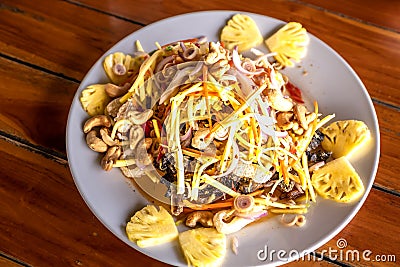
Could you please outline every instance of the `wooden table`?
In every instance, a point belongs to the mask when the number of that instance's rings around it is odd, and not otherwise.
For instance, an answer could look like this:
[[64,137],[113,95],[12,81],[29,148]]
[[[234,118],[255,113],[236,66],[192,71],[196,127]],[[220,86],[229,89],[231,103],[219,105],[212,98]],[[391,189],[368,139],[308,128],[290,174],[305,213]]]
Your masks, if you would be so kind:
[[[381,157],[375,183],[369,196],[361,210],[346,228],[326,244],[317,250],[317,255],[322,256],[322,261],[295,262],[287,265],[359,266],[384,265],[376,261],[341,261],[320,254],[324,250],[336,247],[337,239],[344,238],[348,241],[348,249],[369,250],[373,253],[370,257],[395,255],[399,261],[400,173],[400,5],[400,1],[392,0],[373,1],[369,0],[288,0],[260,1],[252,0],[210,1],[102,0],[67,0],[63,1],[47,0],[0,0],[0,142],[0,266],[161,266],[165,265],[137,252],[119,240],[100,223],[90,211],[79,194],[70,173],[66,156],[65,135],[67,116],[72,99],[82,79],[93,63],[111,46],[126,35],[160,19],[187,12],[213,9],[240,10],[263,14],[287,21],[299,21],[313,34],[325,42],[342,55],[356,71],[365,84],[372,99],[378,116],[381,134]],[[385,262],[385,266],[396,266],[396,262]]]

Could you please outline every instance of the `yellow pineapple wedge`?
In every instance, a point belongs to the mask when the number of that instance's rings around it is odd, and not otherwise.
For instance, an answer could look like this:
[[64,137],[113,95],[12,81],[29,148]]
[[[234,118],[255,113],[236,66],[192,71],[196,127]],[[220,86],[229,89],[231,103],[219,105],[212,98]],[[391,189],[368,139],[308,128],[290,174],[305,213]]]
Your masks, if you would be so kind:
[[267,39],[266,38],[265,43],[271,52],[277,53],[275,59],[283,66],[293,66],[294,64],[291,60],[298,62],[306,56],[307,51],[307,47],[309,43],[309,37],[306,30],[300,23],[296,22],[289,22],[281,28],[275,33]]
[[241,52],[249,49],[262,43],[263,39],[258,27],[253,19],[246,15],[240,14],[236,14],[228,21],[226,25],[222,30],[221,34],[220,39],[223,43],[227,49],[232,49],[236,46],[238,47],[238,51]]
[[179,234],[179,241],[185,257],[189,266],[202,267],[211,267],[220,266],[224,259],[226,252],[226,237],[224,234],[220,233],[214,228],[197,228],[190,230],[186,231]]
[[154,205],[148,205],[136,213],[126,225],[126,232],[128,237],[131,241],[136,242],[139,247],[148,247],[166,243],[172,241],[178,237],[178,231],[175,224],[173,218],[170,213],[161,206],[160,206],[158,211]]
[[339,158],[343,156],[349,157],[360,147],[367,142],[370,138],[370,132],[367,126],[364,122],[356,120],[345,120],[343,121],[337,121],[332,123],[325,128],[320,129],[325,136],[322,142],[322,147],[328,151],[332,151],[333,158]]
[[359,198],[364,193],[364,187],[362,181],[356,171],[346,157],[342,157],[329,162],[317,170],[314,171],[311,178],[312,184],[318,194],[327,199],[331,199],[340,202],[351,202]]
[[88,115],[92,116],[104,114],[104,110],[106,106],[110,101],[111,99],[107,94],[105,90],[105,84],[95,84],[89,86],[83,90],[80,97],[80,101],[83,108],[88,114]]

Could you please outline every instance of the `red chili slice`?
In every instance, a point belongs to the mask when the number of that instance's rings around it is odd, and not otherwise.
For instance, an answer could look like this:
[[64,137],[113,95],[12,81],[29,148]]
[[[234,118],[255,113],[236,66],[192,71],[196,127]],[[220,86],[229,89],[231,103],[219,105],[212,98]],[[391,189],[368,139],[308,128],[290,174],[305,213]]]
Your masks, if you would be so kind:
[[289,94],[293,100],[299,103],[303,104],[304,102],[303,98],[302,97],[302,93],[300,89],[292,84],[293,83],[288,82],[285,86]]
[[144,129],[143,129],[145,133],[145,137],[150,137],[150,133],[153,128],[152,121],[151,122],[150,120],[146,122],[143,126]]

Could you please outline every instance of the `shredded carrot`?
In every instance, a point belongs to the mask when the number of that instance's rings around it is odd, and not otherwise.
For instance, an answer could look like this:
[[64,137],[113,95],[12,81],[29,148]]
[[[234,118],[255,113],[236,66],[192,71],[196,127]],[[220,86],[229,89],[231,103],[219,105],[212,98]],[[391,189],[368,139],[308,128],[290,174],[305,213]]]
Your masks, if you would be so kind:
[[193,210],[212,210],[216,209],[232,207],[234,198],[230,198],[223,201],[207,204],[197,205],[199,204],[188,205],[188,209],[189,208]]
[[186,148],[182,148],[182,150],[183,154],[184,154],[191,157],[197,158],[201,156],[200,152],[198,151],[196,151],[192,149]]
[[248,97],[245,101],[245,102],[240,105],[236,110],[229,115],[222,121],[218,123],[211,129],[210,133],[214,133],[215,132],[225,123],[229,121],[236,116],[237,116],[244,111],[249,109],[249,104],[253,102],[260,93],[265,89],[267,85],[265,84],[264,84],[261,86],[251,94]]
[[282,173],[284,181],[286,185],[289,184],[290,176],[289,178],[288,168],[284,162],[284,160],[279,159],[280,167],[280,169]]
[[249,141],[251,145],[249,149],[248,158],[248,160],[252,161],[254,157],[254,148],[256,147],[255,144],[254,131],[253,133],[252,128],[248,128],[248,135]]
[[[238,100],[241,105],[242,105],[246,104],[246,101],[247,100],[243,99],[243,97],[238,94],[239,93],[234,92],[234,95],[237,100]],[[244,110],[248,113],[252,113],[252,112],[250,108],[251,107],[248,107]]]
[[[206,95],[204,91],[200,92],[197,92],[191,93],[187,95],[188,97],[192,96],[197,97],[202,96],[206,97]],[[210,96],[212,96],[219,97],[219,93],[217,92],[212,92],[208,91],[207,95]]]
[[291,167],[297,172],[300,182],[301,187],[304,189],[306,189],[307,185],[306,178],[304,171],[301,165],[299,164],[292,164]]

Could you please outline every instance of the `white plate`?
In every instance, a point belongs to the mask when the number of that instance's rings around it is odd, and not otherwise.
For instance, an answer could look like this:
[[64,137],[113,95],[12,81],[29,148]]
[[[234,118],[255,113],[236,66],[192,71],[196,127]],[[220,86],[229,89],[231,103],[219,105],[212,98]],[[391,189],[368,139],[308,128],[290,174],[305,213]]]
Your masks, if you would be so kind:
[[[366,188],[365,194],[358,202],[351,204],[340,204],[318,198],[317,204],[312,207],[307,215],[306,227],[298,228],[283,227],[274,219],[249,226],[234,235],[239,239],[239,254],[235,256],[228,245],[224,266],[242,266],[277,265],[296,259],[305,252],[311,252],[326,243],[344,228],[356,214],[364,202],[372,186],[378,165],[379,155],[379,132],[376,114],[369,96],[362,82],[348,64],[333,50],[314,36],[310,36],[310,42],[308,54],[298,67],[285,70],[292,82],[302,89],[306,98],[318,101],[320,110],[323,114],[336,113],[335,120],[346,119],[356,119],[364,121],[372,132],[372,141],[351,162],[360,175]],[[70,168],[76,184],[82,196],[92,211],[103,224],[115,235],[130,246],[155,259],[177,266],[186,264],[177,242],[146,249],[139,248],[127,239],[124,228],[126,223],[136,210],[141,209],[147,202],[136,190],[132,190],[119,170],[103,171],[99,164],[99,156],[87,148],[81,128],[88,116],[81,107],[79,97],[82,89],[91,84],[108,82],[102,67],[102,61],[107,54],[119,51],[130,53],[134,51],[135,40],[140,40],[145,50],[150,51],[156,48],[155,41],[164,44],[179,40],[205,35],[210,40],[217,41],[219,33],[225,23],[237,11],[208,11],[186,14],[169,18],[149,25],[131,34],[119,42],[97,61],[83,80],[74,98],[70,111],[67,127],[67,151]],[[284,24],[284,22],[265,16],[247,13],[255,20],[263,36],[267,37]],[[304,75],[304,69],[308,74]],[[271,253],[273,258],[268,257]]]

